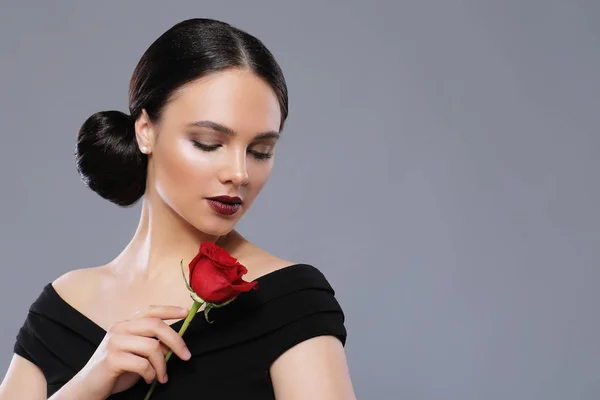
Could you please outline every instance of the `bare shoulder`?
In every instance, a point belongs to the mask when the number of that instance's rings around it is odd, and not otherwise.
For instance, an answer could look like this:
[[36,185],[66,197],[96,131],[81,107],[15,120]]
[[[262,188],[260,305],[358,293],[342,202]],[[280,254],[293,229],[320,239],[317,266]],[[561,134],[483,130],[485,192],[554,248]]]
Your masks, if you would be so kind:
[[97,294],[98,284],[102,277],[106,274],[104,265],[97,267],[93,267],[77,269],[67,272],[55,279],[52,283],[54,290],[68,303],[75,306],[84,306],[92,301]]
[[[46,398],[46,379],[41,369],[37,365],[18,354],[14,353],[4,378],[0,386],[0,399],[12,398],[18,398],[37,399]],[[94,281],[99,275],[101,268],[97,267],[74,270],[70,271],[58,277],[52,282],[52,286],[59,295],[69,303],[79,305],[89,301],[94,294],[92,289]]]
[[253,280],[261,276],[268,274],[295,264],[294,262],[281,258],[260,249],[256,249],[254,253],[246,257],[243,263],[247,266],[249,271],[248,275],[248,279]]
[[[333,334],[323,334],[301,341],[285,351],[274,361],[270,368],[274,389],[277,398],[295,400],[310,398],[314,400],[324,399],[331,400],[336,399],[351,400],[356,399],[345,353],[342,341]],[[250,280],[299,263],[276,256],[247,242],[237,248],[238,260],[248,268]]]
[[237,258],[241,264],[247,267],[248,273],[244,280],[253,280],[259,277],[289,266],[296,264],[295,262],[279,257],[263,249],[258,247],[246,239],[237,231],[233,231],[229,236],[228,246],[232,251],[233,256]]

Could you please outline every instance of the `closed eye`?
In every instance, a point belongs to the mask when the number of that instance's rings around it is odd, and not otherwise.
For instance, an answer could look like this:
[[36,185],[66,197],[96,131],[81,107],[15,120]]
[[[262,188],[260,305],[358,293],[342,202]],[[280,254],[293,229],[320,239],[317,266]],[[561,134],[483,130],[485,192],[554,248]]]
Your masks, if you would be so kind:
[[195,141],[193,141],[194,146],[201,149],[201,150],[209,152],[217,149],[222,146],[220,144],[214,145],[209,145],[203,144],[199,142]]
[[271,153],[263,153],[255,151],[250,150],[249,153],[259,160],[266,160],[272,158],[273,154]]
[[[194,140],[193,142],[194,146],[206,152],[212,152],[223,146],[221,144],[209,145],[198,142]],[[248,153],[249,153],[258,160],[262,161],[267,160],[273,157],[273,153],[268,153],[260,152],[253,150],[249,150]]]

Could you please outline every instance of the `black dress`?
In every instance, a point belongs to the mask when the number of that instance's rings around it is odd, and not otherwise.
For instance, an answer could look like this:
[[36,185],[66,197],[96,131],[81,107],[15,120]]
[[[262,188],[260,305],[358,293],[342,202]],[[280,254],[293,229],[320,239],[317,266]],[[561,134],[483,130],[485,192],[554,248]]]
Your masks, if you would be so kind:
[[[157,384],[151,399],[199,398],[204,400],[255,399],[275,399],[269,372],[270,365],[287,349],[309,338],[324,335],[334,335],[345,345],[346,337],[343,312],[328,281],[318,269],[308,264],[295,264],[260,277],[256,280],[259,284],[257,289],[242,294],[233,302],[222,308],[211,310],[209,315],[214,324],[207,323],[201,313],[194,318],[183,336],[192,354],[192,359],[184,361],[173,355],[167,365],[169,380],[166,384]],[[107,332],[63,300],[49,283],[31,306],[24,323],[17,335],[14,351],[35,364],[42,370],[47,381],[48,398],[71,379],[88,361]],[[135,385],[126,391],[112,395],[108,399],[143,399],[150,386],[141,378]],[[183,319],[170,326],[177,331],[181,327]]]

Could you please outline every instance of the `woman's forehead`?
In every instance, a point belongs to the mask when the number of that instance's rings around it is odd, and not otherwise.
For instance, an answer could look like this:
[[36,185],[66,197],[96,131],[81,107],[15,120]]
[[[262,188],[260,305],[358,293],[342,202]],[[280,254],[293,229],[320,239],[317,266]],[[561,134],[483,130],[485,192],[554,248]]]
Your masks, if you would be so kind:
[[272,88],[262,79],[250,71],[235,69],[211,74],[186,84],[175,93],[171,101],[167,104],[163,113],[166,122],[182,122],[186,124],[196,121],[209,120],[228,126],[235,130],[268,131],[278,131],[281,119],[281,112],[279,102]]

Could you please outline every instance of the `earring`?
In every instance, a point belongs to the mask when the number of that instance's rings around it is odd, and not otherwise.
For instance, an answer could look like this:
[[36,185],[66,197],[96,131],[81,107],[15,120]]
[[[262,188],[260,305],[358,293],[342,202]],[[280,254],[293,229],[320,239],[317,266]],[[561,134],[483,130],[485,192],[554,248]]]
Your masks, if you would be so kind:
[[141,152],[145,154],[149,153],[147,152],[149,151],[147,146],[142,146],[141,148]]

